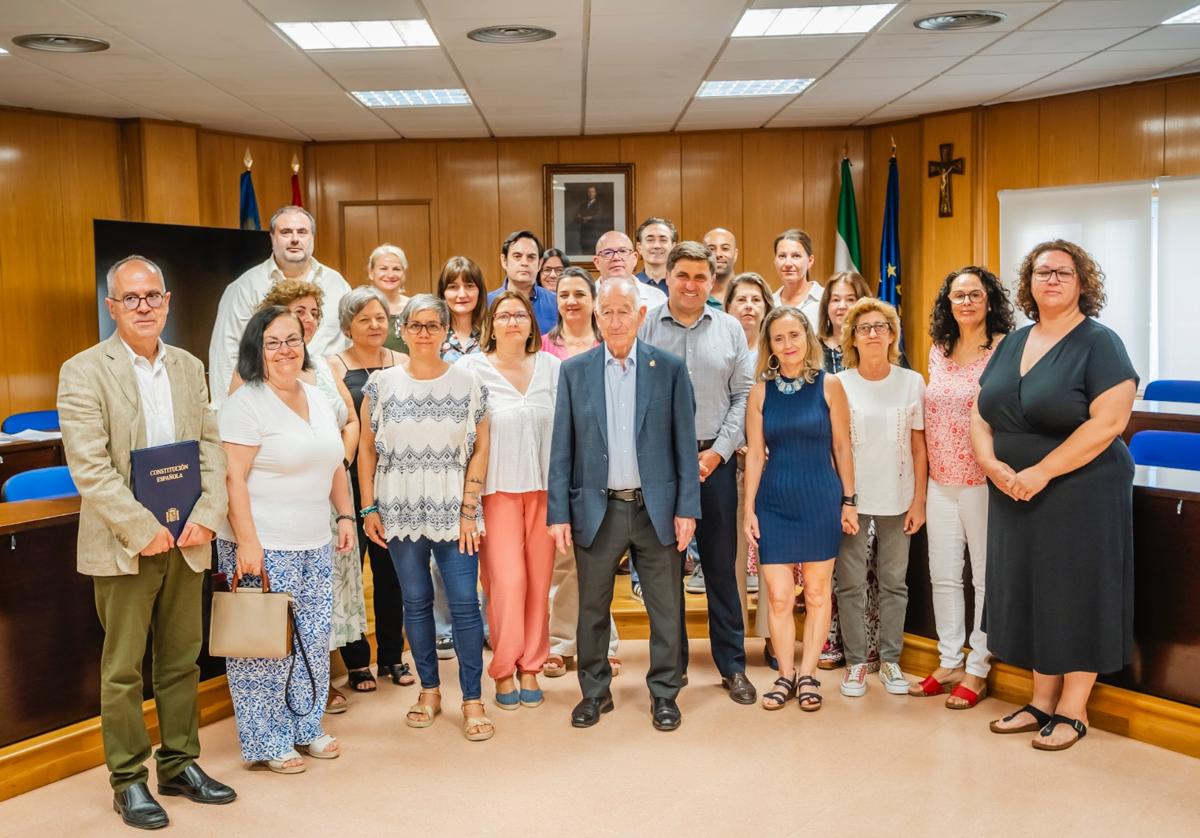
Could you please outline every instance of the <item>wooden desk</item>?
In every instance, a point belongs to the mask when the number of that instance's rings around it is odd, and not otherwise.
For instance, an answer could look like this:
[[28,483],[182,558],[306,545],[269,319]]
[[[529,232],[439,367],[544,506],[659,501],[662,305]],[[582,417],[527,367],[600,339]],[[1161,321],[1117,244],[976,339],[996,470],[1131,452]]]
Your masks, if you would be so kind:
[[18,473],[38,468],[65,465],[66,461],[61,439],[9,442],[0,443],[0,485],[10,477]]
[[[52,500],[0,503],[0,568],[4,581],[0,586],[0,696],[0,747],[95,717],[99,714],[100,656],[104,636],[96,615],[92,579],[76,572],[79,497]],[[209,658],[205,646],[200,658],[202,680],[224,674],[224,658]],[[144,699],[152,696],[149,654],[143,669]],[[206,579],[204,622],[207,637],[209,595]]]
[[1123,438],[1128,444],[1134,433],[1144,430],[1161,430],[1200,433],[1200,404],[1179,402],[1136,400],[1130,420],[1123,434]]

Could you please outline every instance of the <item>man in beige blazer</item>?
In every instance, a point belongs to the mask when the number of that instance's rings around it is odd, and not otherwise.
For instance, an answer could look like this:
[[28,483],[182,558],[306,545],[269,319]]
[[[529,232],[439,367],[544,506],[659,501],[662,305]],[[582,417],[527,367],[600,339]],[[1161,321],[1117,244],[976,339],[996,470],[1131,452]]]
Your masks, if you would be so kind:
[[[162,742],[155,754],[159,794],[184,796],[201,803],[229,803],[237,794],[206,775],[195,762],[199,753],[197,695],[202,628],[203,575],[211,567],[211,539],[226,513],[225,462],[214,415],[209,408],[203,365],[193,356],[160,340],[171,301],[160,269],[144,257],[129,256],[109,269],[106,306],[117,327],[115,335],[69,359],[61,368],[57,403],[68,465],[81,497],[78,545],[78,571],[93,577],[97,612],[105,633],[101,664],[101,715],[103,744],[114,795],[114,808],[128,825],[148,830],[168,825],[167,814],[148,791],[146,761],[152,751],[142,712],[142,665],[148,634],[153,640],[153,684]],[[192,439],[199,441],[202,493],[177,541],[155,516],[136,500],[130,488],[130,450]]]

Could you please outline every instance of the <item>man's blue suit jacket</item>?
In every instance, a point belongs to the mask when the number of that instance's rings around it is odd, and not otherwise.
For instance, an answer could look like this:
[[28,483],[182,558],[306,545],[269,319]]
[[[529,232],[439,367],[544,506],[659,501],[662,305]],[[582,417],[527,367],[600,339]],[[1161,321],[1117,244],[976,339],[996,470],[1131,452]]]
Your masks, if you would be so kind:
[[[699,518],[701,508],[694,396],[686,366],[681,359],[638,340],[635,414],[636,452],[644,502],[661,545],[675,543],[674,517]],[[604,365],[605,349],[603,344],[565,361],[561,366],[549,471],[547,524],[571,523],[573,540],[585,548],[592,544],[607,510],[608,450]]]

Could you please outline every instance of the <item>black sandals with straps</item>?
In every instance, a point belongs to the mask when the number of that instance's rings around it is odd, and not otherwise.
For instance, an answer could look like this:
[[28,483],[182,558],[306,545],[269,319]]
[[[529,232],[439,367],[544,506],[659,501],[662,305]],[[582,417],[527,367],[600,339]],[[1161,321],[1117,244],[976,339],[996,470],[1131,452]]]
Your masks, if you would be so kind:
[[1035,738],[1032,742],[1032,746],[1036,749],[1048,751],[1059,751],[1069,749],[1087,734],[1087,726],[1077,719],[1073,719],[1059,714],[1054,714],[1049,721],[1039,732],[1039,736],[1044,737],[1050,736],[1057,725],[1065,724],[1074,729],[1077,734],[1075,738],[1059,744],[1049,744],[1042,742]]
[[[997,734],[1016,734],[1036,731],[1040,730],[1052,721],[1051,715],[1030,704],[1027,704],[1021,708],[997,720],[993,721],[989,724],[990,731]],[[1010,722],[1023,712],[1035,718],[1035,722],[1029,723],[1011,728],[1005,728],[998,726],[1002,723]]]
[[794,679],[780,677],[775,680],[773,686],[779,688],[762,694],[761,701],[763,708],[771,711],[780,709],[796,696],[797,684]]
[[814,690],[822,685],[812,676],[803,676],[797,679],[796,684],[798,690],[803,687],[810,687],[815,689],[803,691],[799,691],[797,696],[800,709],[807,712],[814,712],[821,709],[823,700],[821,694]]

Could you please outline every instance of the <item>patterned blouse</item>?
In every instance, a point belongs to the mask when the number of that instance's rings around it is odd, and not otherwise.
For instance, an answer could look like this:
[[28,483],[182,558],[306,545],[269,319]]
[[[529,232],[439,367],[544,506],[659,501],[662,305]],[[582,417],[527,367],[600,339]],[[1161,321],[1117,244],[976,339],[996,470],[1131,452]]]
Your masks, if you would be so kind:
[[479,341],[480,331],[476,327],[465,343],[459,339],[458,335],[451,329],[441,348],[441,358],[452,365],[465,355],[478,353],[480,349]]
[[488,391],[471,371],[451,365],[439,378],[428,380],[413,379],[404,367],[397,366],[372,373],[363,389],[378,456],[374,502],[378,507],[387,540],[426,537],[434,541],[457,541],[466,466],[474,450],[477,426],[487,413]]
[[985,485],[985,475],[974,456],[970,440],[970,417],[979,389],[979,379],[992,354],[994,347],[966,366],[960,366],[935,345],[929,351],[929,381],[925,396],[926,436],[930,478],[943,485],[964,486]]

